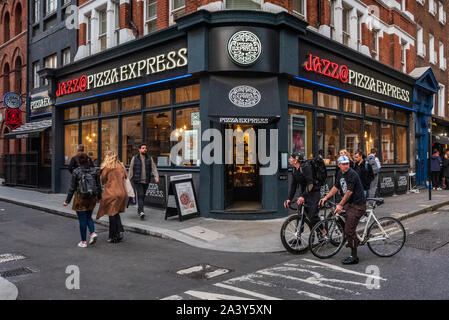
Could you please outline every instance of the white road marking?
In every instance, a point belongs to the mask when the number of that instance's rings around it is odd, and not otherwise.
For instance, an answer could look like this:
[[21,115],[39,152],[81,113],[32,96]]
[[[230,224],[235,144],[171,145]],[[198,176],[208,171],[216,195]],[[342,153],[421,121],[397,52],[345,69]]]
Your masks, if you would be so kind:
[[381,277],[370,274],[367,274],[354,271],[337,266],[330,264],[325,263],[320,261],[317,261],[309,259],[301,259],[304,261],[321,265],[326,267],[335,271],[338,271],[346,273],[351,274],[362,276],[380,280],[386,281],[388,280]]
[[237,296],[235,296],[220,294],[198,291],[190,290],[185,292],[185,294],[187,294],[203,300],[254,300],[254,299]]
[[202,269],[203,271],[203,266],[199,265],[201,266],[196,266],[181,270],[177,272],[177,274],[182,275],[184,275],[201,271]]
[[183,300],[183,298],[181,296],[177,295],[173,295],[162,299],[160,300]]
[[320,300],[334,300],[334,299],[323,296],[317,294],[311,293],[304,291],[297,291],[298,294],[301,294],[306,296],[312,298]]
[[208,279],[222,275],[227,273],[230,271],[227,269],[217,269],[217,270],[210,272],[206,273],[205,276]]
[[0,257],[0,263],[3,263],[13,261],[25,259],[26,257],[22,255],[8,254],[1,254]]
[[269,300],[283,300],[281,299],[261,294],[249,290],[243,289],[236,287],[228,285],[221,283],[216,283],[215,286],[231,290],[248,295],[253,296],[260,299]]

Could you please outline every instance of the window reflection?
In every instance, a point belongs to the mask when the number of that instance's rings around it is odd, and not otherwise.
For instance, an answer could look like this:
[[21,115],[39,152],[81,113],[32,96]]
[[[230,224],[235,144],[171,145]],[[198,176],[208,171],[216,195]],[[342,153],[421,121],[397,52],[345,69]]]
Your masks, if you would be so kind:
[[318,153],[324,155],[324,161],[326,165],[336,165],[337,158],[340,147],[339,143],[340,135],[340,127],[339,120],[338,116],[334,115],[330,115],[322,113],[317,113],[317,131],[316,133],[318,145]]

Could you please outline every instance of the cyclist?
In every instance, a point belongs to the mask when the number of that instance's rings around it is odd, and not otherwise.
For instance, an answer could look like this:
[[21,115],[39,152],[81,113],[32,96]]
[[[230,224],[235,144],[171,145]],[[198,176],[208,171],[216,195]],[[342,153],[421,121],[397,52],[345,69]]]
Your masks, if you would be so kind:
[[343,264],[356,264],[360,261],[357,255],[358,240],[356,232],[356,229],[360,219],[366,211],[366,203],[363,186],[359,176],[350,166],[350,160],[346,155],[338,157],[338,166],[340,170],[337,174],[335,181],[335,184],[326,196],[319,201],[319,205],[323,206],[325,202],[339,191],[342,197],[340,202],[335,209],[334,214],[340,213],[344,208],[346,212],[345,233],[346,238],[348,241],[348,245],[351,249],[351,255],[342,261]]
[[311,223],[311,228],[320,221],[318,214],[319,210],[318,206],[318,202],[320,198],[320,188],[314,181],[313,169],[310,163],[304,160],[304,155],[299,153],[292,153],[289,159],[289,163],[293,166],[292,178],[288,200],[284,201],[284,207],[287,207],[292,200],[299,186],[299,194],[297,202],[298,206],[305,202],[305,209],[308,217]]

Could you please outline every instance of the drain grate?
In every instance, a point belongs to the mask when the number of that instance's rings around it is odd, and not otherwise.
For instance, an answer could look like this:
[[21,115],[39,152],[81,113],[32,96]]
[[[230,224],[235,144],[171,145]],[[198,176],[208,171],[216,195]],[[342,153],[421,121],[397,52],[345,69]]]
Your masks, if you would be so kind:
[[21,267],[16,269],[4,271],[0,272],[0,276],[4,278],[6,278],[18,276],[27,274],[34,273],[34,271],[30,269],[25,267]]
[[200,264],[184,269],[180,270],[176,272],[178,275],[185,276],[195,279],[209,279],[226,274],[232,271],[232,270],[214,266],[207,264]]
[[421,229],[412,234],[407,235],[407,240],[405,244],[406,246],[422,250],[434,251],[440,248],[449,243],[449,230],[435,230]]

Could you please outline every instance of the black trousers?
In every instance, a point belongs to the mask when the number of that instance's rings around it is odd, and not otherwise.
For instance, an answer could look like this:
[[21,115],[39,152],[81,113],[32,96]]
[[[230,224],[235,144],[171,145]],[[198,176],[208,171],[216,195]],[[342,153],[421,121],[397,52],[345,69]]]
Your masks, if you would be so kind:
[[149,184],[135,183],[134,182],[134,186],[136,190],[137,196],[138,208],[138,212],[144,212],[144,203],[145,197]]
[[304,197],[305,199],[305,203],[306,207],[305,209],[307,216],[311,223],[311,228],[313,228],[319,221],[320,223],[319,212],[318,203],[321,197],[320,191],[318,190],[319,191],[314,191],[309,193]]
[[113,240],[116,239],[118,239],[120,236],[120,232],[124,232],[123,226],[121,220],[120,215],[118,212],[117,214],[113,216],[109,216],[109,238]]
[[435,188],[440,187],[440,171],[432,171],[431,173],[432,183],[432,187]]

